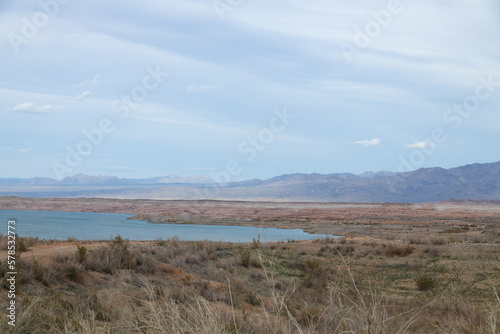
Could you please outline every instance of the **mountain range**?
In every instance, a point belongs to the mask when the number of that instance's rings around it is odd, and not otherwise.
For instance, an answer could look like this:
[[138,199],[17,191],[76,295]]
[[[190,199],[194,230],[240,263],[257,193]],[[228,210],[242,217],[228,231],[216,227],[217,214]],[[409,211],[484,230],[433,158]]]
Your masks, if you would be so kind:
[[449,169],[437,168],[422,168],[414,171],[402,173],[394,173],[386,171],[376,172],[367,172],[359,175],[348,173],[326,174],[287,174],[264,180],[255,179],[221,184],[216,184],[209,178],[198,176],[189,177],[171,176],[142,179],[126,179],[113,176],[92,176],[80,174],[60,180],[45,178],[17,179],[9,178],[0,178],[0,196],[47,197],[93,197],[143,199],[184,199],[188,200],[203,199],[288,201],[349,202],[384,202],[405,203],[432,202],[451,199],[486,200],[500,200],[500,161],[495,163],[473,164]]

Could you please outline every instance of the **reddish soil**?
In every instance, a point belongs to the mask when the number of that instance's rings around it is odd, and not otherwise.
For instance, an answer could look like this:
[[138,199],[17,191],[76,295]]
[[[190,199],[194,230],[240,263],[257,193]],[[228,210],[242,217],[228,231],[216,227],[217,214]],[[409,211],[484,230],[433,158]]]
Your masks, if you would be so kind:
[[[106,244],[105,242],[96,242],[98,243],[85,242],[85,244],[79,243],[73,243],[64,242],[53,245],[44,245],[29,247],[28,251],[20,254],[23,258],[27,258],[34,257],[39,260],[46,261],[50,259],[54,256],[59,254],[64,255],[71,254],[75,254],[77,250],[77,245],[81,245],[85,246],[89,250],[94,250]],[[8,251],[0,251],[0,258],[4,258]]]
[[413,204],[395,204],[379,203],[357,204],[349,203],[263,202],[223,201],[199,200],[195,201],[173,200],[133,200],[111,199],[76,199],[0,197],[0,209],[23,210],[126,213],[135,215],[134,219],[148,220],[153,223],[203,224],[226,225],[239,225],[284,228],[301,228],[310,233],[320,233],[351,236],[369,236],[373,237],[406,235],[410,234],[433,235],[437,234],[468,235],[480,234],[494,241],[500,236],[500,202],[463,201]]

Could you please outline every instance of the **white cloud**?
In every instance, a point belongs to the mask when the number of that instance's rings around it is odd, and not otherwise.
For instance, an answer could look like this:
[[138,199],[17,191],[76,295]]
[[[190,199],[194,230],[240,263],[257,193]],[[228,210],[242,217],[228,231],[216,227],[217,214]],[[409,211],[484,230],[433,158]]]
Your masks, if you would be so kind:
[[41,113],[39,114],[49,113],[66,108],[66,106],[62,105],[39,105],[35,103],[29,102],[25,102],[21,103],[16,105],[17,106],[7,108],[8,111],[20,112],[31,113]]
[[406,145],[406,148],[419,149],[430,147],[436,146],[435,145],[435,143],[430,143],[426,141],[419,141],[421,142],[417,142],[410,144]]
[[211,167],[212,168],[208,167],[209,168],[185,168],[184,171],[193,172],[193,171],[198,172],[204,172],[217,171],[217,168]]
[[354,144],[360,144],[366,147],[379,145],[381,142],[381,140],[377,138],[373,138],[375,139],[367,140],[355,141]]
[[217,91],[223,91],[224,89],[224,87],[216,85],[209,85],[205,84],[203,85],[191,84],[186,88],[186,92],[189,93],[198,92]]
[[87,90],[83,92],[74,98],[76,99],[74,100],[80,101],[84,99],[90,95],[91,95],[91,91]]
[[109,166],[107,167],[97,168],[92,168],[108,172],[133,172],[137,171],[128,167],[122,166]]
[[79,83],[72,85],[77,88],[89,86],[106,86],[110,85],[113,81],[113,79],[104,80],[101,78],[101,74],[95,74],[92,79],[89,79]]
[[12,147],[2,147],[1,149],[5,151],[9,151],[22,153],[31,151],[32,150],[34,149],[30,148],[21,148],[17,149]]
[[24,152],[28,152],[34,150],[31,148],[21,148],[19,149],[14,149],[14,152],[19,152],[23,153]]

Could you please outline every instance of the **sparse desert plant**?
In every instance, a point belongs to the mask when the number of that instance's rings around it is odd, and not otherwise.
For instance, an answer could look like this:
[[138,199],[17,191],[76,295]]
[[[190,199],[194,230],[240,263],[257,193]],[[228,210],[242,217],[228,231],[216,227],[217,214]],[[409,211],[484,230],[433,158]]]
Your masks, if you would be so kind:
[[83,246],[77,246],[77,250],[76,255],[77,261],[80,263],[84,263],[87,259],[87,248]]
[[427,247],[422,251],[426,254],[434,258],[435,258],[439,257],[441,253],[440,252],[438,248],[434,247]]
[[[384,252],[391,247],[389,242],[380,244],[373,250],[370,245],[302,243],[289,244],[286,249],[264,245],[256,249],[251,244],[235,245],[206,242],[185,242],[165,240],[160,246],[158,242],[130,243],[120,237],[95,250],[87,249],[84,264],[78,260],[78,251],[60,254],[50,261],[44,257],[40,261],[28,256],[20,258],[19,326],[16,332],[79,333],[279,333],[420,333],[497,333],[500,304],[498,293],[485,292],[480,298],[462,293],[478,276],[461,275],[464,263],[482,262],[472,272],[484,272],[480,279],[492,277],[492,290],[497,292],[497,269],[486,267],[484,263],[495,263],[499,252],[491,247],[460,247],[456,251],[473,252],[465,256],[433,258],[432,251],[444,252],[443,248],[430,245],[417,247],[420,251],[409,259],[399,258],[408,245],[396,242],[392,245],[401,248],[391,258],[346,256],[336,248],[355,247],[358,255],[367,250]],[[463,285],[448,289],[444,283],[450,281]],[[9,332],[5,324],[0,321],[0,333]],[[404,288],[404,298],[397,292]],[[408,284],[416,284],[416,288],[408,288]],[[320,259],[314,255],[319,253],[324,254]],[[429,295],[418,291],[433,291]],[[0,300],[0,307],[4,307],[4,300]]]
[[67,267],[67,276],[71,281],[78,282],[79,280],[81,270],[75,265],[69,265],[71,266]]
[[247,249],[245,249],[240,251],[240,259],[241,265],[247,268],[250,266],[250,261],[251,255],[249,250]]
[[19,238],[17,244],[16,242],[17,249],[17,253],[26,252],[28,249],[24,240],[24,238]]
[[342,255],[343,256],[349,256],[355,253],[355,246],[351,245],[345,245],[343,246],[338,246],[334,248],[338,254]]
[[411,254],[414,252],[415,248],[408,245],[401,245],[389,244],[385,249],[384,254],[389,257],[397,256],[400,257],[406,256]]
[[316,272],[319,268],[321,264],[321,262],[320,261],[315,259],[310,258],[305,261],[306,267],[307,272],[311,273]]
[[[231,314],[226,308],[217,308],[213,306],[206,300],[196,294],[192,294],[188,293],[187,297],[189,301],[188,303],[178,303],[171,299],[170,300],[163,297],[158,292],[159,290],[146,281],[146,285],[144,288],[147,298],[143,301],[144,307],[136,310],[137,316],[128,321],[128,328],[135,332],[164,333],[180,334],[189,333],[211,334],[220,333],[237,333],[237,322]],[[229,327],[234,329],[228,332]]]
[[332,244],[336,243],[339,238],[337,238],[326,236],[327,237],[318,238],[313,240],[314,243],[327,244]]
[[[20,237],[16,234],[17,245],[18,252],[25,252],[30,249],[29,248],[47,242],[41,240],[37,237]],[[8,248],[8,237],[9,236],[0,234],[0,251],[3,250],[7,250]]]
[[157,245],[161,247],[163,247],[167,244],[165,240],[162,240],[160,237],[156,242]]
[[427,240],[426,240],[421,237],[420,237],[412,236],[414,237],[409,237],[408,240],[409,244],[420,245],[427,244]]
[[362,245],[364,246],[368,246],[375,247],[379,245],[379,244],[376,240],[372,239],[367,239],[363,241]]
[[435,280],[427,276],[420,276],[416,281],[416,283],[418,290],[425,291],[427,291],[433,289],[435,286]]
[[471,237],[470,236],[470,241],[473,243],[484,243],[486,241],[485,237],[478,234],[476,234]]
[[101,272],[113,274],[122,269],[131,269],[135,264],[134,259],[129,249],[129,242],[119,235],[106,245],[91,253],[91,255],[87,259],[87,266],[89,269]]
[[433,245],[443,245],[447,244],[447,242],[446,238],[442,237],[433,237],[431,238],[430,239],[430,243]]
[[253,238],[252,245],[253,248],[258,249],[260,248],[262,244],[261,245],[260,235],[261,234],[259,234],[257,239]]
[[252,256],[250,250],[246,249],[242,249],[239,254],[240,260],[240,264],[244,267],[248,268],[251,266],[257,268],[261,268],[262,266],[261,262],[257,259],[253,257]]
[[134,268],[135,268],[137,272],[144,274],[153,274],[157,272],[157,262],[151,254],[144,253],[137,251],[136,251],[132,253],[133,259],[134,262],[135,260]]
[[7,237],[1,234],[0,235],[0,251],[3,251],[8,250],[8,241]]

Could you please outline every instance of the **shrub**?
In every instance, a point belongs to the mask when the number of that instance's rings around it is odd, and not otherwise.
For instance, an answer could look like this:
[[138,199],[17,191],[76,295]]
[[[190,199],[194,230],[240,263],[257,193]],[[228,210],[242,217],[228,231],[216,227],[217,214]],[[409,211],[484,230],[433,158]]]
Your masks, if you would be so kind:
[[378,242],[376,240],[370,239],[366,239],[368,240],[363,241],[362,245],[367,246],[375,247],[378,246]]
[[302,313],[302,317],[301,322],[305,325],[309,327],[312,327],[318,322],[321,317],[321,310],[317,308],[313,307],[307,307]]
[[79,269],[74,265],[72,265],[67,268],[67,277],[72,281],[77,282],[79,277]]
[[130,251],[128,241],[123,239],[119,235],[113,239],[111,243],[101,247],[98,250],[91,252],[86,264],[87,268],[96,271],[105,273],[114,274],[121,269],[133,269],[136,264],[133,254]]
[[444,237],[434,237],[430,239],[431,244],[434,245],[444,245],[448,242],[447,241]]
[[479,235],[473,235],[470,240],[471,240],[472,243],[484,243],[486,240],[483,236]]
[[24,252],[28,251],[27,250],[27,248],[23,238],[19,238],[17,245],[18,247],[18,251],[19,253]]
[[431,257],[433,257],[435,258],[440,256],[440,252],[437,248],[433,247],[427,247],[422,251],[427,254]]
[[317,260],[313,259],[307,259],[305,262],[307,270],[307,272],[315,272],[320,266],[321,262]]
[[262,265],[259,259],[252,257],[251,254],[250,250],[246,249],[244,249],[239,252],[240,263],[243,267],[250,268],[248,267],[262,268]]
[[406,246],[402,246],[394,245],[390,244],[385,250],[385,255],[390,257],[394,256],[398,256],[401,257],[406,256],[412,253],[416,249],[408,245]]
[[255,306],[259,306],[261,304],[258,295],[254,292],[256,291],[252,291],[249,293],[247,293],[247,300],[251,305]]
[[262,263],[261,262],[258,258],[255,258],[251,257],[250,262],[250,266],[255,268],[262,269],[263,267]]
[[426,244],[427,242],[427,241],[419,237],[410,237],[408,240],[410,244],[421,245]]
[[77,251],[76,256],[77,260],[79,263],[83,263],[86,261],[87,257],[87,249],[83,246],[77,246]]
[[152,274],[156,273],[157,269],[157,264],[154,258],[153,258],[149,255],[137,252],[134,254],[135,264],[135,270],[140,273],[145,274]]
[[422,276],[416,280],[416,283],[418,290],[425,291],[433,289],[435,286],[435,280],[426,276]]
[[249,267],[250,263],[250,256],[251,258],[250,251],[248,250],[242,250],[240,253],[240,259],[241,265],[247,268]]
[[344,246],[338,246],[334,248],[337,250],[338,254],[339,253],[343,256],[348,256],[352,255],[355,251],[355,247],[351,245],[348,245]]
[[257,241],[254,237],[252,243],[252,247],[256,249],[260,249],[261,247],[261,243],[260,236],[259,234]]
[[118,245],[124,244],[125,242],[125,240],[119,235],[118,235],[112,240],[113,244]]

